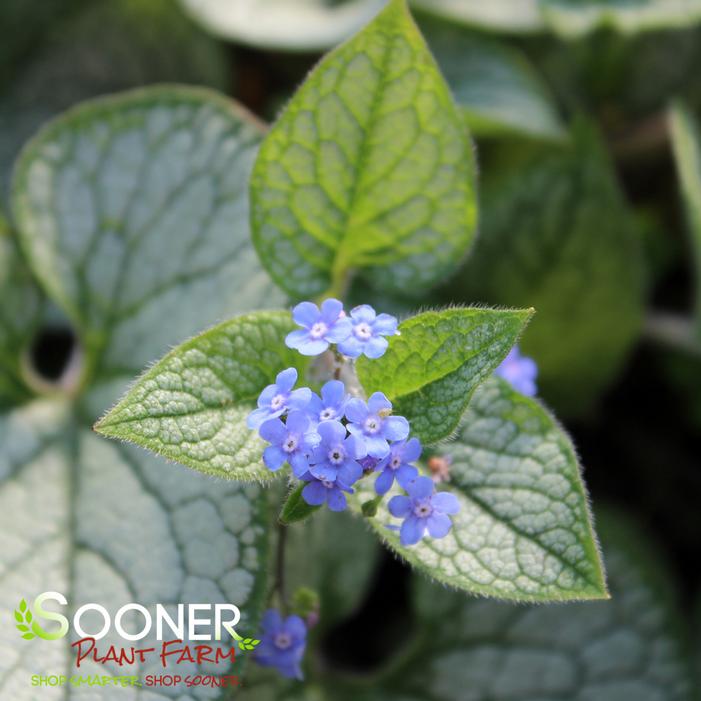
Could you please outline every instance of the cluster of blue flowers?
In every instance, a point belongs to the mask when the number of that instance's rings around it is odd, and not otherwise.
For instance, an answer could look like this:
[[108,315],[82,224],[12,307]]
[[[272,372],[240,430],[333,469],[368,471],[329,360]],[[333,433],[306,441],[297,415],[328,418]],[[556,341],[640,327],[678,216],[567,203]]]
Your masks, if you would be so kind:
[[[427,531],[434,538],[444,537],[452,527],[448,514],[455,514],[459,508],[456,498],[449,494],[437,494],[432,479],[420,476],[415,464],[422,451],[420,440],[409,437],[410,427],[406,418],[392,414],[392,404],[382,392],[374,392],[367,401],[349,395],[340,379],[324,383],[319,396],[308,388],[294,388],[298,378],[296,369],[290,368],[278,374],[275,384],[266,387],[260,395],[257,408],[248,417],[248,427],[259,431],[262,438],[269,443],[262,456],[265,464],[273,473],[287,463],[296,477],[306,483],[301,495],[309,505],[327,504],[332,511],[343,511],[347,506],[346,494],[353,493],[353,485],[366,474],[377,473],[375,492],[383,497],[396,482],[409,496],[395,497],[389,503],[390,513],[404,519],[400,532],[400,542],[406,546],[416,544]],[[286,344],[306,355],[320,355],[335,343],[339,354],[355,359],[363,354],[371,358],[382,357],[388,346],[387,336],[397,335],[398,319],[387,314],[378,314],[368,305],[357,306],[346,316],[342,303],[330,298],[319,307],[311,302],[303,302],[293,309],[293,318],[302,329],[289,333]]]

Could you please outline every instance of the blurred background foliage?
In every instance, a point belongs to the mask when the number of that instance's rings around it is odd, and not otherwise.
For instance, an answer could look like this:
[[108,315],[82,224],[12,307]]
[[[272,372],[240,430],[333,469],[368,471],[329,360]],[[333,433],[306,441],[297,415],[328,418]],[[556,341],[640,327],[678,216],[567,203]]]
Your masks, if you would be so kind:
[[[474,135],[480,178],[480,235],[469,259],[452,279],[423,299],[392,298],[365,288],[352,290],[352,297],[396,313],[449,303],[536,307],[537,315],[522,340],[523,351],[539,362],[541,395],[564,421],[580,451],[594,502],[611,504],[601,528],[615,602],[529,609],[436,594],[433,585],[415,581],[399,564],[381,554],[358,525],[334,521],[332,529],[348,535],[341,547],[323,523],[294,541],[292,582],[316,586],[322,593],[321,656],[312,663],[322,680],[335,668],[375,673],[376,690],[363,697],[349,680],[348,699],[534,698],[687,699],[694,693],[688,665],[701,666],[701,580],[697,565],[701,528],[701,324],[695,320],[701,219],[695,207],[701,199],[701,161],[694,133],[701,114],[701,0],[413,0],[417,18]],[[210,86],[231,95],[264,120],[272,120],[325,49],[332,48],[374,15],[384,0],[84,0],[4,0],[0,5],[0,213],[4,210],[14,160],[23,143],[50,117],[89,97],[156,82],[177,82]],[[29,284],[5,234],[10,225],[0,217],[0,278],[18,289]],[[262,676],[249,693],[257,699],[292,694]],[[66,355],[65,349],[43,344],[39,363],[51,368],[53,354]],[[568,656],[579,659],[579,682],[567,682]],[[35,294],[36,303],[21,313],[39,321],[47,314]],[[23,387],[4,385],[0,376],[0,397],[22,397]],[[645,641],[657,641],[653,659],[641,663]],[[669,117],[672,101],[682,105],[676,130]],[[645,551],[651,535],[662,558]],[[0,353],[0,369],[19,362]],[[390,587],[395,594],[391,608],[384,605]],[[456,688],[475,690],[455,697]],[[606,692],[605,678],[617,681]]]

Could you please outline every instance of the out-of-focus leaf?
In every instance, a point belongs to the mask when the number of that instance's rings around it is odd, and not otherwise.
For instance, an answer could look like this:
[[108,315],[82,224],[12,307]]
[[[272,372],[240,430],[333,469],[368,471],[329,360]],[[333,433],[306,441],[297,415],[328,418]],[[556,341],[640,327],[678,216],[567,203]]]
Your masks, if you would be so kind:
[[687,211],[691,233],[691,246],[695,263],[696,287],[696,326],[701,337],[701,138],[697,122],[686,106],[676,103],[671,110],[670,119],[672,142],[680,184]]
[[565,133],[548,88],[524,55],[512,47],[442,22],[422,22],[421,27],[458,103],[462,108],[472,133],[477,136],[490,136],[505,133],[517,133],[548,139],[562,139]]
[[359,29],[381,9],[385,0],[289,0],[267,0],[263,3],[254,0],[179,0],[183,7],[207,30],[223,38],[263,48],[288,50],[309,51],[331,48]]
[[356,364],[358,377],[367,395],[382,391],[393,403],[394,412],[407,418],[414,434],[427,446],[449,436],[456,428],[475,388],[496,369],[514,345],[531,315],[533,310],[498,310],[471,308],[453,308],[440,311],[430,311],[408,318],[399,325],[399,334],[391,339],[387,352],[379,359],[359,358]]
[[[227,88],[226,59],[219,46],[190,22],[172,0],[102,0],[90,3],[79,13],[62,14],[46,38],[25,62],[13,66],[14,79],[0,98],[0,182],[3,198],[8,184],[12,162],[23,144],[45,121],[74,104],[88,98],[156,82],[194,83],[221,89]],[[10,4],[33,7],[31,22],[36,22],[37,7],[56,4],[56,0],[42,0],[38,3],[10,0]],[[9,33],[3,23],[3,33]]]
[[418,578],[415,584],[415,624],[406,646],[386,672],[373,678],[372,687],[335,685],[328,698],[343,701],[425,701],[460,701],[560,699],[571,701],[692,701],[695,686],[679,625],[678,616],[660,560],[646,546],[638,526],[618,517],[601,518],[604,548],[612,593],[610,601],[575,603],[557,606],[521,606],[467,598]]
[[413,0],[413,5],[417,8],[455,22],[494,31],[499,31],[511,33],[530,33],[542,29],[544,25],[539,8],[539,0]]
[[0,405],[17,403],[26,399],[31,395],[26,383],[26,377],[21,368],[34,332],[39,322],[43,305],[43,296],[37,288],[18,252],[15,241],[11,239],[8,225],[0,212]]
[[602,27],[609,27],[627,34],[664,28],[685,28],[701,20],[701,0],[540,0],[544,19],[550,28],[562,36],[568,38],[575,37]]
[[[62,402],[38,401],[0,416],[0,512],[3,518],[0,533],[0,612],[6,621],[22,597],[33,597],[46,590],[62,592],[72,605],[97,600],[114,614],[119,607],[135,600],[143,605],[231,602],[241,608],[240,632],[253,634],[267,588],[269,507],[262,486],[213,481],[184,470],[175,475],[173,468],[158,458],[124,446],[109,443],[71,422],[70,408]],[[0,628],[2,694],[16,701],[32,701],[37,695],[28,681],[37,659],[55,674],[71,674],[75,669],[75,651],[68,646],[79,637],[77,633],[49,644],[40,639],[22,643],[13,625]],[[158,657],[144,665],[106,666],[84,659],[80,672],[86,675],[163,673]],[[125,641],[112,629],[100,644],[122,647]],[[187,663],[178,667],[179,673],[195,673],[208,669]],[[65,699],[83,698],[79,688],[67,685]],[[158,647],[154,632],[141,641],[144,647]],[[171,698],[169,693],[149,691],[153,699]],[[231,643],[224,639],[220,645],[226,649]],[[242,669],[238,656],[235,671]]]
[[308,77],[262,144],[250,183],[254,243],[264,265],[281,287],[296,297],[311,297],[330,290],[340,295],[351,272],[358,269],[375,287],[417,294],[454,271],[475,234],[476,210],[472,146],[464,122],[448,88],[402,0],[392,0],[384,11],[357,36],[330,53]]
[[131,92],[87,103],[56,119],[33,139],[23,152],[15,171],[13,203],[18,232],[33,271],[75,324],[89,362],[89,375],[106,380],[133,376],[172,345],[219,318],[261,306],[277,306],[283,301],[259,265],[249,239],[246,183],[260,138],[260,127],[237,105],[208,90],[163,86]]
[[233,318],[198,335],[175,348],[140,377],[113,409],[96,424],[95,429],[103,435],[132,442],[163,456],[206,474],[243,481],[269,480],[272,474],[263,463],[262,456],[265,444],[256,431],[247,428],[247,416],[256,406],[256,400],[263,389],[274,382],[278,373],[296,365],[303,369],[304,358],[284,345],[285,336],[294,328],[289,312],[255,312]]
[[[467,592],[520,601],[543,601],[605,598],[607,593],[578,462],[569,438],[537,401],[519,394],[501,379],[493,378],[478,387],[459,426],[455,439],[440,445],[436,450],[451,459],[450,480],[444,487],[458,497],[461,511],[452,518],[453,526],[448,535],[440,539],[425,538],[411,547],[401,546],[397,533],[387,527],[399,525],[382,505],[370,523],[383,541],[425,575]],[[375,496],[371,479],[357,482],[351,502],[357,513],[363,502]],[[396,485],[390,496],[401,492]]]
[[645,272],[641,241],[601,144],[590,129],[579,127],[570,146],[559,148],[529,148],[517,158],[518,149],[509,144],[505,157],[484,165],[485,183],[483,188],[481,233],[468,261],[455,278],[451,297],[457,300],[535,307],[536,313],[522,342],[523,353],[535,358],[540,368],[539,385],[545,398],[563,412],[576,413],[585,411],[620,369],[640,329],[645,295]]

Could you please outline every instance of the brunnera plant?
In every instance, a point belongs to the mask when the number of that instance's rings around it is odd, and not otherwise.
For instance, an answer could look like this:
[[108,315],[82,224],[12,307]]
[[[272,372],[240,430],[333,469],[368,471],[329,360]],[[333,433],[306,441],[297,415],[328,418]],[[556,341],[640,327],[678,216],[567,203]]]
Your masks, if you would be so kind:
[[[184,342],[146,371],[95,428],[101,434],[134,443],[196,470],[230,480],[268,483],[272,477],[287,476],[292,486],[280,518],[285,524],[304,519],[326,502],[333,511],[347,508],[368,520],[380,539],[425,574],[468,592],[524,601],[604,598],[607,592],[578,461],[568,437],[541,405],[492,375],[518,340],[532,311],[456,308],[423,312],[400,322],[363,304],[346,314],[341,301],[353,276],[375,289],[416,294],[447,278],[468,253],[476,231],[476,172],[471,141],[463,117],[403,1],[395,0],[358,34],[326,56],[305,81],[260,145],[250,177],[251,235],[261,263],[285,294],[304,301],[290,311],[252,311],[217,325]],[[436,489],[419,459],[422,449],[425,460],[435,456],[449,463],[449,478]]]
[[[393,0],[372,23],[320,62],[269,132],[237,106],[209,91],[167,85],[82,104],[49,124],[25,147],[14,172],[11,225],[0,221],[0,287],[14,298],[2,308],[0,368],[1,436],[10,459],[3,463],[2,505],[17,533],[6,549],[12,586],[39,587],[37,559],[51,563],[52,587],[81,593],[97,580],[108,597],[132,590],[142,603],[219,593],[241,606],[246,630],[256,623],[274,576],[267,548],[277,518],[299,530],[323,502],[363,519],[382,542],[425,575],[461,592],[517,601],[553,601],[606,598],[607,591],[578,460],[568,436],[543,406],[493,374],[523,333],[532,310],[440,308],[397,320],[362,306],[342,311],[351,278],[374,290],[417,295],[448,278],[469,254],[477,227],[476,172],[469,130],[403,1]],[[40,323],[54,314],[56,305],[68,316],[81,342],[82,362],[67,397],[27,401],[42,393],[18,358]],[[146,365],[159,356],[96,427],[102,435],[126,441],[192,469],[191,474],[130,445],[102,440],[88,428]],[[271,636],[302,644],[297,622],[272,617],[264,620],[263,654]],[[275,479],[290,482],[288,496],[270,512]],[[432,460],[447,466],[441,483],[427,482]],[[424,530],[413,517],[428,519],[427,508],[442,516]],[[123,543],[129,542],[137,557],[125,558]],[[332,460],[337,445],[349,448]]]

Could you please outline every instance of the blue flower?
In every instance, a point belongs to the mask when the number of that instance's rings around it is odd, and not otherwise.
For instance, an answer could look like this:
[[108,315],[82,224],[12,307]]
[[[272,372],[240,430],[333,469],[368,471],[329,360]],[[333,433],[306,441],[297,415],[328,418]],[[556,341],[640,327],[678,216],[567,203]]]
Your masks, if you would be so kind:
[[382,392],[375,392],[366,403],[357,398],[350,399],[346,406],[345,415],[349,422],[347,428],[350,433],[363,439],[367,455],[371,457],[382,459],[389,455],[390,449],[388,441],[398,441],[406,439],[409,433],[409,422],[403,417],[390,415],[393,406]]
[[351,332],[352,326],[351,321],[345,316],[342,303],[335,299],[326,299],[321,306],[321,310],[313,302],[303,302],[294,307],[292,314],[294,321],[303,329],[290,332],[285,339],[285,343],[289,348],[296,349],[303,355],[312,356],[320,354],[329,348],[330,343],[338,343],[348,337]]
[[253,653],[253,658],[260,666],[274,667],[285,677],[303,680],[303,674],[301,668],[301,662],[305,652],[307,629],[302,619],[296,615],[291,615],[284,619],[277,610],[270,609],[264,615],[261,625],[260,643]]
[[506,357],[495,371],[496,375],[500,376],[509,382],[515,390],[527,396],[533,396],[537,393],[536,380],[538,373],[538,369],[537,365],[533,359],[529,357],[521,355],[519,348],[515,345]]
[[344,383],[338,380],[332,380],[325,383],[321,390],[321,398],[315,393],[313,393],[307,411],[310,415],[313,421],[320,422],[330,420],[340,420],[344,417],[345,407],[350,395],[346,395]]
[[363,474],[363,467],[356,461],[366,456],[363,441],[355,436],[347,435],[346,427],[338,421],[326,421],[318,424],[317,431],[321,440],[312,452],[309,471],[317,479],[329,482],[338,482],[349,487],[357,481]]
[[385,337],[397,334],[397,318],[384,313],[377,315],[374,309],[368,305],[361,305],[354,308],[350,313],[352,324],[352,329],[350,334],[338,344],[338,350],[343,354],[352,358],[356,358],[363,354],[368,358],[376,359],[384,355],[389,343]]
[[346,509],[347,505],[347,501],[343,492],[354,493],[350,484],[344,483],[340,476],[335,480],[328,480],[316,478],[310,471],[300,478],[308,483],[302,490],[302,496],[307,503],[311,505],[318,506],[327,503],[330,510],[338,512]]
[[377,469],[382,470],[375,483],[375,489],[378,495],[385,495],[392,486],[395,479],[405,489],[410,482],[418,477],[418,472],[416,468],[408,463],[416,461],[420,457],[422,450],[420,441],[416,438],[411,438],[410,440],[397,442],[391,446],[389,455],[378,464]]
[[429,536],[435,538],[442,538],[447,535],[453,525],[448,515],[458,513],[460,506],[456,496],[447,492],[435,492],[433,483],[430,478],[422,476],[408,483],[405,488],[409,496],[395,496],[391,498],[388,504],[389,511],[393,516],[404,519],[400,531],[400,541],[402,545],[407,546],[417,543],[428,529]]
[[314,431],[309,417],[305,412],[296,410],[290,412],[285,423],[279,418],[269,419],[261,425],[259,431],[262,438],[272,444],[263,451],[263,461],[272,472],[277,471],[286,462],[290,464],[295,475],[299,477],[309,469],[308,457],[321,439],[319,435]]
[[311,389],[304,387],[293,391],[292,389],[297,380],[298,374],[296,368],[288,368],[277,375],[275,384],[268,385],[261,393],[258,399],[258,408],[250,413],[247,420],[247,424],[250,429],[258,429],[265,420],[281,416],[289,409],[304,409],[311,399]]

